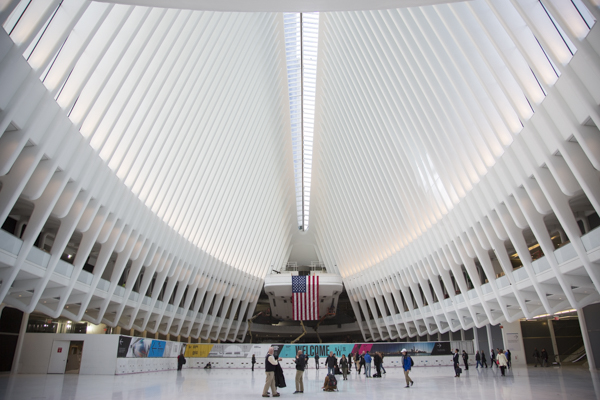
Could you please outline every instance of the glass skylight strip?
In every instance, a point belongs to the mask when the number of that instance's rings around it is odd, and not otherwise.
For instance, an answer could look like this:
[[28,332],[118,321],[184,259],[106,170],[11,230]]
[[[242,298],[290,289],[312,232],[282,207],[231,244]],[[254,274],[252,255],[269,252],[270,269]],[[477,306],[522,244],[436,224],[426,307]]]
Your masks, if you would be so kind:
[[307,231],[309,224],[309,213],[311,181],[313,140],[316,86],[319,13],[302,13],[302,20],[303,86],[303,185],[303,229]]
[[300,13],[284,13],[284,23],[286,54],[286,60],[288,76],[288,86],[290,109],[293,157],[297,210],[298,229],[302,229],[303,222],[302,209],[303,205],[302,190],[302,127],[302,86],[301,75],[302,71],[301,64],[301,46]]

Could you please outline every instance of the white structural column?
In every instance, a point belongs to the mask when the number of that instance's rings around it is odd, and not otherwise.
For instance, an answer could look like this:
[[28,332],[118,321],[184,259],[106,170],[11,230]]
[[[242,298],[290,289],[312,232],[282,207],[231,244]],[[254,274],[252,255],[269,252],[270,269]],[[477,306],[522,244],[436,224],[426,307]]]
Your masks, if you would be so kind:
[[586,321],[584,313],[582,309],[578,309],[577,314],[580,326],[585,348],[587,356],[588,365],[591,372],[592,371],[597,372],[596,368],[597,368],[590,339]]

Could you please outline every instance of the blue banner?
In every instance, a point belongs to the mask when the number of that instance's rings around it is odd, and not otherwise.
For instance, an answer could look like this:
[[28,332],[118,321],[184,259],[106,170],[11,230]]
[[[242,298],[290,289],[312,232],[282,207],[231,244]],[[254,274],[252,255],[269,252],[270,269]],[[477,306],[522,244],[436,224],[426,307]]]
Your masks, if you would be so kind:
[[152,340],[152,342],[148,353],[148,357],[153,358],[162,358],[165,350],[166,342],[161,340]]

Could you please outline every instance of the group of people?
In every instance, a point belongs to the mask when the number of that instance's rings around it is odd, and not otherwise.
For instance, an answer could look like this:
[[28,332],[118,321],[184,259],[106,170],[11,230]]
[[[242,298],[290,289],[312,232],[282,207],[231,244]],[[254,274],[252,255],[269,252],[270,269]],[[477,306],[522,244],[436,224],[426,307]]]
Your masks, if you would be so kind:
[[[511,364],[511,354],[510,350],[503,351],[502,349],[497,348],[495,352],[492,348],[490,354],[491,369],[494,365],[501,370],[501,375],[505,376],[506,369],[509,369]],[[453,355],[453,361],[455,373],[455,377],[459,378],[462,371],[460,364],[460,360],[461,356],[458,349],[455,349],[455,353]],[[484,351],[476,351],[475,359],[476,361],[476,369],[480,366],[482,367],[488,368],[486,357]],[[462,357],[466,371],[468,369],[468,355],[464,349],[462,352]]]
[[[342,355],[338,366],[338,360],[334,353],[330,352],[325,362],[328,369],[328,377],[336,374],[336,368],[340,367],[343,375],[343,380],[348,380],[347,376],[353,360],[358,372],[360,373],[361,367],[365,365],[365,374],[370,377],[370,369],[372,360],[375,360],[377,375],[381,376],[381,369],[385,374],[385,369],[383,369],[383,354],[376,352],[372,357],[367,350],[359,356],[351,353],[348,356]],[[270,347],[267,355],[265,359],[265,366],[266,380],[263,390],[262,397],[270,397],[271,392],[273,397],[279,397],[280,395],[277,391],[277,375],[281,368],[279,362],[283,359],[274,357],[274,348]],[[308,356],[303,354],[303,350],[298,350],[296,356],[293,360],[296,366],[295,387],[297,388],[293,394],[304,393],[303,376],[304,371],[307,367],[308,360]],[[414,363],[411,357],[407,355],[407,349],[402,349],[402,362],[406,384],[405,388],[411,387],[414,383],[409,374]],[[252,371],[256,362],[254,354],[252,357]],[[317,370],[319,368],[318,359],[318,354],[315,358]]]
[[537,348],[535,348],[533,353],[533,357],[535,361],[535,363],[534,367],[537,367],[539,363],[541,367],[547,367],[548,365],[548,360],[549,358],[548,353],[544,347],[542,350],[540,355],[540,353]]

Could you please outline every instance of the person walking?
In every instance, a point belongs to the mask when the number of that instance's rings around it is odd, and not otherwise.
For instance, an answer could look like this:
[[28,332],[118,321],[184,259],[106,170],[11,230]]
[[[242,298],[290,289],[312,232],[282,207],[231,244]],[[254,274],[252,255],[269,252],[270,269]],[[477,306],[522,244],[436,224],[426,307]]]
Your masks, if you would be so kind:
[[534,367],[538,367],[537,366],[539,363],[541,367],[540,354],[537,348],[535,348],[533,353],[532,355],[534,359],[535,363]]
[[372,358],[368,351],[367,351],[365,355],[364,354],[365,368],[365,374],[367,378],[371,378],[371,364]]
[[279,397],[280,395],[277,391],[275,380],[275,371],[279,361],[283,360],[280,357],[277,361],[274,356],[274,348],[270,347],[268,350],[268,354],[265,358],[265,365],[266,381],[264,386],[263,391],[262,397],[269,397],[269,389],[270,387],[273,394],[273,397]]
[[501,376],[505,376],[505,371],[507,367],[508,363],[507,359],[505,355],[502,351],[501,348],[498,352],[497,357],[497,362],[501,371]]
[[293,394],[303,393],[303,373],[305,369],[307,359],[305,357],[302,350],[298,350],[297,355],[294,361],[296,365],[296,369],[295,384],[296,390]]
[[347,359],[348,365],[348,371],[351,371],[352,367],[353,358],[353,354],[351,353],[350,352]]
[[409,374],[413,364],[412,358],[411,357],[407,355],[407,351],[406,349],[402,349],[401,354],[402,352],[402,362],[404,373],[406,384],[405,388],[408,388],[414,384],[414,381],[410,378]]
[[179,355],[177,358],[177,365],[178,363],[177,371],[181,371],[184,364],[186,364],[186,360],[183,354],[179,354]]
[[547,352],[545,348],[543,348],[541,352],[541,356],[542,362],[541,366],[544,367],[548,367],[548,359],[549,357]]
[[483,366],[481,362],[481,356],[480,351],[476,351],[475,360],[476,358],[476,369],[481,365],[483,369]]
[[254,355],[253,353],[251,361],[252,367],[252,371],[254,371],[254,366],[256,363],[255,353]]
[[316,369],[318,370],[319,368],[319,355],[317,354],[316,353],[314,358],[315,360]]
[[453,364],[455,372],[455,377],[459,378],[460,376],[461,371],[460,364],[460,358],[459,349],[455,349],[455,352],[453,356]]
[[509,349],[507,349],[505,353],[507,360],[507,368],[510,369],[511,367],[511,353]]
[[346,359],[345,355],[342,355],[342,357],[340,361],[340,365],[342,370],[343,378],[343,380],[347,380],[347,376],[348,372],[349,361],[347,361],[351,358]]
[[482,369],[484,364],[486,369],[488,367],[486,359],[485,353],[482,349],[480,352],[481,357],[482,367]]
[[380,352],[379,355],[380,353],[381,359],[381,369],[384,375],[385,373],[386,375],[386,371],[383,365],[384,354]]
[[328,369],[328,374],[336,375],[335,374],[335,367],[337,364],[337,359],[332,351],[331,351],[329,355],[326,359],[325,363]]
[[357,350],[357,352],[354,355],[354,360],[355,370],[359,372],[360,374],[360,363],[361,357]]
[[465,367],[465,371],[468,370],[468,355],[464,349],[462,352],[462,356],[464,363]]
[[498,367],[496,363],[496,356],[494,350],[495,349],[491,349],[490,355],[491,369],[494,366]]

